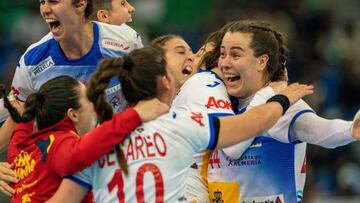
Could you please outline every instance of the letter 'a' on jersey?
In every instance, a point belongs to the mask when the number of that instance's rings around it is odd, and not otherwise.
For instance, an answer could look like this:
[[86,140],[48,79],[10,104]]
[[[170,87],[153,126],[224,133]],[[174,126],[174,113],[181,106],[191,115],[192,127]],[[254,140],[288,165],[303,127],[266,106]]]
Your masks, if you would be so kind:
[[[53,37],[51,33],[42,38],[39,42],[35,43],[28,48],[21,58],[17,66],[12,84],[12,88],[17,98],[22,101],[25,101],[28,95],[38,90],[42,84],[51,79],[63,75],[69,75],[86,84],[89,80],[92,74],[96,71],[98,62],[103,58],[108,57],[120,57],[135,49],[142,47],[141,39],[138,33],[130,27],[125,24],[117,26],[93,21],[94,41],[90,51],[85,55],[78,59],[72,60],[67,59],[63,53],[58,42]],[[111,104],[115,112],[119,112],[127,105],[123,97],[119,81],[113,79],[106,91],[106,97]],[[0,115],[0,119],[4,117]]]

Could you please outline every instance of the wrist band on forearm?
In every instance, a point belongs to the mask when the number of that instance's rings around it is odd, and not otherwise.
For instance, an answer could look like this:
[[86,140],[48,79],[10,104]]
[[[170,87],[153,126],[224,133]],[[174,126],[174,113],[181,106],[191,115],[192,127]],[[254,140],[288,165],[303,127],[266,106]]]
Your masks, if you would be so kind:
[[283,109],[283,114],[281,115],[284,115],[287,110],[290,106],[290,102],[288,98],[289,97],[285,97],[287,96],[280,94],[278,94],[274,96],[269,99],[268,99],[266,103],[273,102],[277,102],[281,105]]

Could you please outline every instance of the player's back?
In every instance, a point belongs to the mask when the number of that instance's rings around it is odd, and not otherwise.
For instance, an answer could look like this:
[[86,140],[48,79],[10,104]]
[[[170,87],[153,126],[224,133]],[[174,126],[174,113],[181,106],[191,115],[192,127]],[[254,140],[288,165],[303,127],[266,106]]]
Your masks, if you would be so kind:
[[121,147],[125,155],[129,169],[128,177],[120,170],[116,161],[116,152],[112,151],[90,167],[81,173],[74,175],[74,178],[86,183],[89,189],[92,188],[96,202],[139,202],[179,202],[186,201],[185,192],[186,173],[192,161],[192,156],[200,150],[212,147],[215,139],[214,131],[209,123],[209,118],[206,114],[192,113],[178,113],[172,112],[153,121],[146,123],[135,130],[121,145]]

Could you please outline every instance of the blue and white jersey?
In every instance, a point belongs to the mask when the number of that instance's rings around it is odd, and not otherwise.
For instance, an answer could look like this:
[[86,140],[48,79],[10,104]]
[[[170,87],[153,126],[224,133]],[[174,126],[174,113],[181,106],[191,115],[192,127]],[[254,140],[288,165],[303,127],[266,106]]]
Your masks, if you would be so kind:
[[88,189],[93,191],[95,202],[105,202],[109,203],[126,202],[187,202],[185,195],[185,188],[187,176],[187,172],[192,162],[192,156],[200,150],[211,149],[215,147],[216,139],[212,118],[206,114],[187,112],[181,112],[177,111],[166,114],[153,121],[145,123],[132,132],[124,141],[120,146],[127,160],[129,174],[127,176],[120,170],[116,160],[116,153],[113,151],[104,156],[87,169],[70,177],[70,179],[74,181]]
[[306,143],[303,143],[293,138],[291,129],[296,120],[303,114],[313,113],[313,111],[304,101],[300,100],[288,109],[285,115],[266,133],[255,138],[252,144],[243,154],[239,159],[231,159],[222,150],[216,150],[213,154],[208,169],[212,175],[209,178],[209,187],[210,201],[219,203],[222,199],[225,202],[257,203],[264,202],[285,203],[302,202],[304,184],[306,173]]
[[[214,72],[206,70],[200,70],[200,71],[188,79],[181,88],[179,93],[174,100],[172,104],[172,109],[180,109],[191,112],[201,111],[202,112],[206,112],[213,116],[220,116],[233,115],[233,113],[230,99],[227,93],[225,85],[220,77]],[[209,150],[196,153],[193,158],[193,163],[190,167],[187,182],[186,197],[189,202],[209,202],[209,196],[207,182],[207,168],[210,155],[210,150]]]
[[[139,34],[130,27],[125,24],[117,26],[93,21],[94,40],[90,51],[79,59],[71,60],[67,59],[60,47],[59,43],[54,39],[51,33],[48,34],[39,41],[28,48],[21,58],[17,66],[12,85],[18,99],[24,101],[28,95],[38,90],[42,84],[51,79],[63,75],[69,75],[86,84],[96,70],[98,62],[103,58],[108,57],[121,57],[126,54],[135,49],[142,47],[142,43]],[[121,111],[126,105],[121,92],[121,88],[118,81],[114,79],[111,83],[106,91],[107,99],[112,105],[115,112]]]

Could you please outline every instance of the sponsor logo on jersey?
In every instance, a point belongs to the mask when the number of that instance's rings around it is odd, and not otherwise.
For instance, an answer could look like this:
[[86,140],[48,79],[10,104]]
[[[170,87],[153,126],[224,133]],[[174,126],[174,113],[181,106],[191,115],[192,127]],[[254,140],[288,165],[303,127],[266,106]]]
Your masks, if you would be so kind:
[[101,42],[102,47],[118,51],[128,51],[130,49],[130,45],[124,42],[121,42],[107,39],[103,39]]
[[282,194],[280,195],[266,196],[258,197],[254,197],[242,198],[241,203],[284,203],[284,198]]
[[50,55],[49,57],[44,60],[37,65],[36,67],[31,70],[32,74],[34,77],[38,75],[49,68],[55,65],[55,64],[52,58],[51,57]]
[[14,169],[19,179],[21,180],[29,176],[34,170],[36,163],[36,162],[29,153],[25,151],[21,151],[17,156],[14,161]]
[[247,166],[260,165],[262,163],[261,160],[261,156],[259,155],[243,155],[245,156],[241,156],[241,158],[237,159],[231,159],[227,157],[228,162],[228,166]]
[[231,103],[230,101],[226,101],[222,99],[217,99],[213,96],[209,97],[207,104],[204,106],[208,108],[207,109],[213,108],[220,109],[226,109],[231,110],[232,108]]
[[262,147],[262,142],[256,142],[258,143],[254,143],[249,146],[249,148],[255,148]]
[[106,89],[105,92],[106,95],[109,95],[117,92],[121,90],[121,86],[122,85],[118,84],[114,86]]

